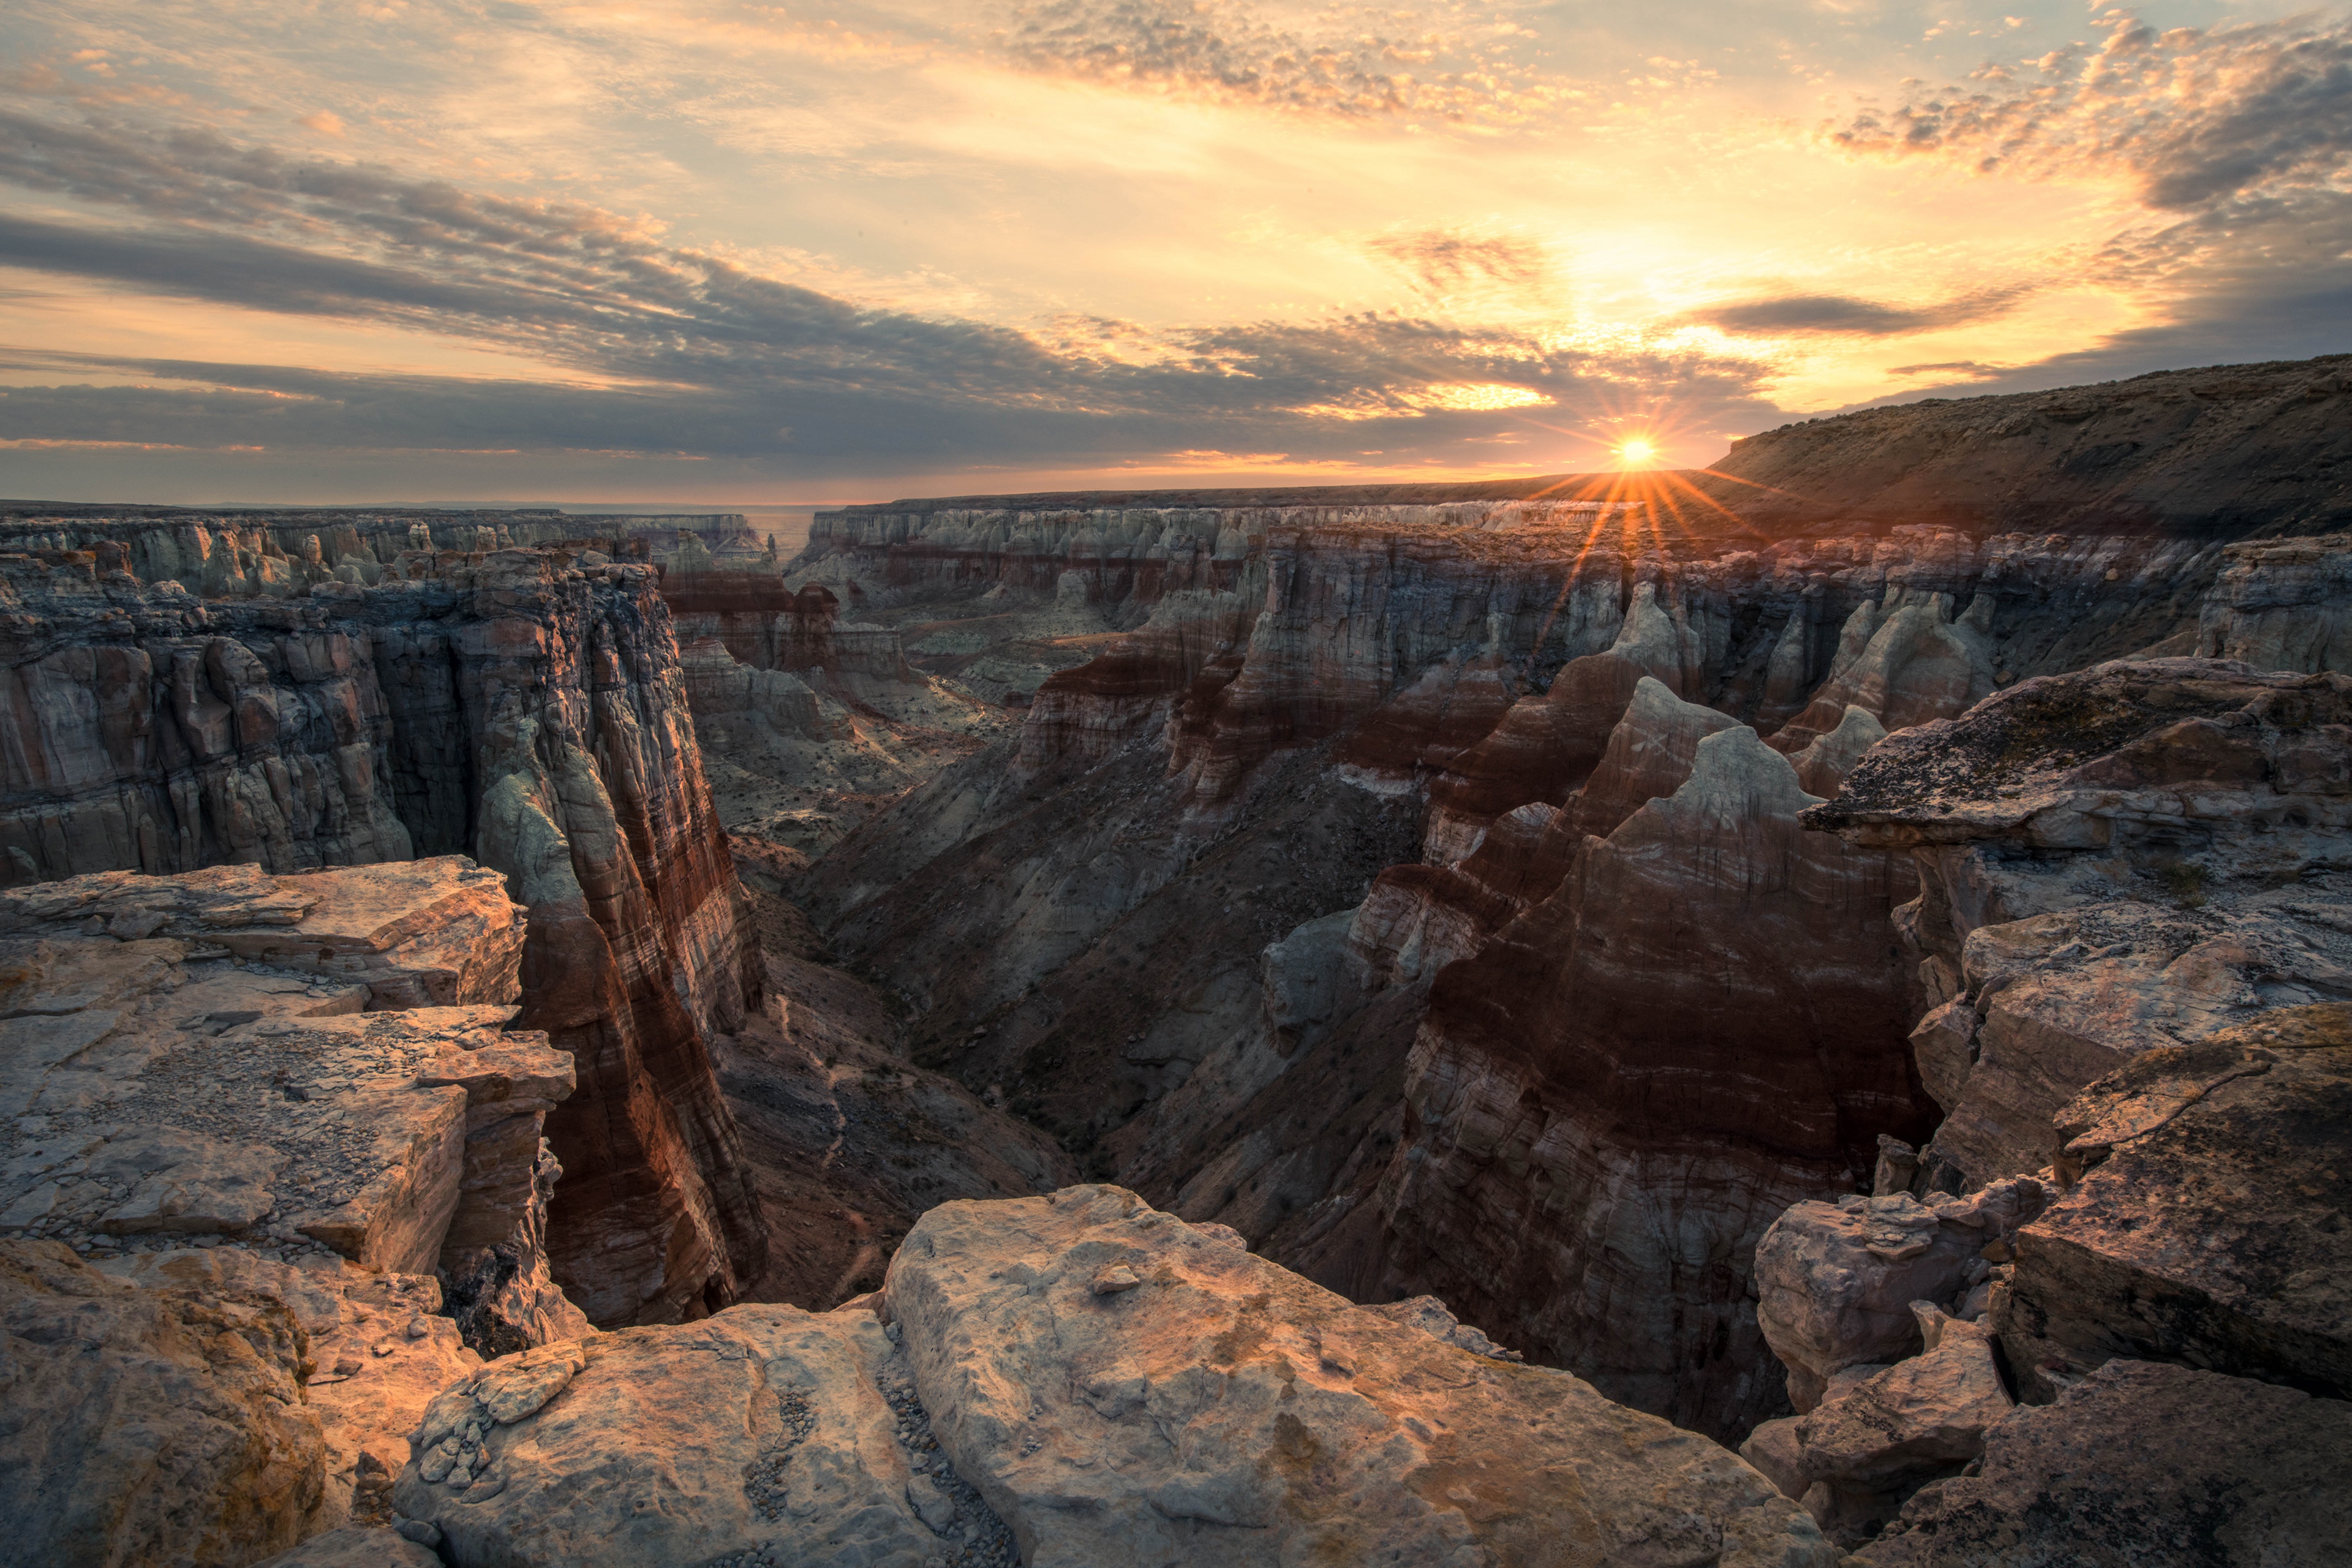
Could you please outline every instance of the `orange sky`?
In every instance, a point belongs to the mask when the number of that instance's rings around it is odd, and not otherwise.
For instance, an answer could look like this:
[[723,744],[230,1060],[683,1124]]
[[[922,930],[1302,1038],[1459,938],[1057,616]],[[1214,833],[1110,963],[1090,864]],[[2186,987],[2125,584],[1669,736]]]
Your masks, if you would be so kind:
[[1874,0],[1707,0],[1646,20],[1604,5],[1438,4],[1364,8],[1133,0],[959,5],[283,4],[19,0],[0,30],[0,492],[84,499],[787,500],[1105,483],[1466,476],[1603,467],[1636,435],[1665,463],[1705,463],[1735,435],[1872,400],[2098,380],[2168,365],[2352,348],[2346,276],[2352,19],[2277,7],[1911,5]]

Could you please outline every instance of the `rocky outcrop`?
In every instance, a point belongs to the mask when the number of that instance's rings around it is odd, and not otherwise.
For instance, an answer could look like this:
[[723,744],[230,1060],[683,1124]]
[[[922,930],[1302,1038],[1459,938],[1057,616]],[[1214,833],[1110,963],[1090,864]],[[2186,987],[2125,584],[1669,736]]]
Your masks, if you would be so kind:
[[1611,1405],[1572,1376],[1495,1359],[1433,1302],[1394,1312],[1355,1307],[1249,1254],[1224,1226],[1191,1226],[1118,1189],[1092,1185],[1038,1198],[946,1205],[929,1215],[897,1255],[878,1319],[869,1300],[819,1317],[782,1306],[738,1306],[695,1325],[623,1331],[493,1363],[445,1393],[425,1415],[395,1495],[402,1514],[430,1526],[448,1563],[1025,1563],[1036,1568],[1269,1564],[1297,1560],[1634,1563],[1667,1551],[1781,1568],[1834,1561],[1810,1521],[1758,1474],[1710,1443]]
[[2167,658],[2028,681],[1957,719],[1895,734],[1867,755],[1835,802],[1808,811],[1806,820],[1865,846],[1911,848],[1920,868],[1922,897],[1897,917],[1932,1008],[1913,1034],[1922,1081],[1948,1112],[1926,1157],[1960,1186],[2040,1169],[2060,1154],[2053,1117],[2084,1086],[2152,1045],[2193,1040],[2263,1008],[2352,994],[2337,864],[2352,810],[2346,736],[2352,693],[2343,675],[2265,672],[2231,662]]
[[[943,1206],[926,1216],[894,1259],[887,1298],[943,1450],[1016,1534],[1024,1562],[1045,1566],[1150,1562],[1226,1565],[1314,1559],[1608,1561],[1700,1539],[1723,1563],[1829,1561],[1783,1501],[1713,1445],[1612,1405],[1570,1375],[1497,1361],[1337,1298],[1249,1254],[1218,1226],[1198,1231],[1115,1187],[1079,1187],[1040,1199]],[[1060,1376],[1036,1376],[1040,1364],[1068,1367]]]
[[2352,1006],[2330,1004],[2275,1010],[2189,1045],[2150,1047],[2092,1086],[2058,1116],[2067,1190],[2015,1238],[2016,1263],[1997,1318],[2011,1363],[2030,1396],[2043,1397],[2116,1356],[2172,1362],[2297,1387],[2338,1400],[2352,1398],[2352,1247],[2343,1221],[2352,1184]]
[[384,567],[380,586],[322,579],[298,598],[201,602],[169,577],[152,584],[89,553],[0,558],[0,661],[9,668],[16,741],[0,754],[0,839],[15,881],[106,869],[172,873],[226,860],[278,871],[466,852],[499,874],[531,912],[520,961],[525,1019],[577,1059],[581,1091],[552,1113],[550,1137],[572,1178],[558,1197],[549,1241],[557,1273],[594,1316],[609,1322],[687,1316],[730,1299],[763,1246],[709,1065],[708,1037],[740,1020],[746,1001],[733,878],[702,771],[674,642],[648,567],[581,564],[566,552],[453,555],[403,549]]
[[0,892],[0,1250],[17,1270],[7,1318],[8,1425],[0,1428],[0,1474],[13,1521],[58,1548],[40,1562],[242,1563],[349,1521],[382,1523],[414,1423],[437,1391],[489,1355],[592,1331],[549,1276],[547,1200],[561,1173],[541,1134],[548,1113],[574,1091],[573,1059],[535,1031],[504,1031],[516,1014],[524,920],[498,874],[447,858],[277,878],[241,865],[160,879],[113,871]]
[[1911,1500],[1888,1534],[1856,1555],[1869,1568],[1971,1568],[1989,1563],[2068,1563],[2104,1568],[2193,1568],[2238,1563],[2327,1563],[2340,1559],[2352,1522],[2342,1478],[2344,1455],[2352,1449],[2352,1405],[2263,1384],[2179,1367],[2116,1360],[2044,1406],[2020,1408],[1990,1429],[1981,1463],[1966,1477],[1933,1482]]
[[[1759,1247],[1759,1314],[1802,1416],[1758,1428],[1748,1450],[1843,1542],[1888,1563],[1967,1562],[1993,1540],[2021,1552],[2057,1540],[2085,1561],[2235,1562],[2241,1551],[2297,1561],[2313,1520],[2269,1497],[2244,1436],[2193,1452],[2139,1426],[2195,1398],[2301,1422],[2305,1405],[2263,1384],[2285,1384],[2341,1401],[2352,1388],[2341,1218],[2352,1041],[2341,979],[2351,916],[2341,878],[2347,772],[2345,677],[2186,658],[2116,663],[2024,683],[1952,720],[1895,733],[1862,759],[1841,796],[1804,816],[1861,845],[1912,850],[1924,891],[1895,918],[1929,1009],[1911,1037],[1922,1079],[1948,1113],[1924,1149],[1884,1139],[1874,1196],[1792,1207]],[[2279,595],[2299,616],[2253,616],[2266,595],[2242,573],[2221,591],[2230,634],[2306,668],[2321,664],[2328,612],[2289,575]],[[1961,1331],[1999,1342],[2000,1394],[2039,1407],[2004,1415],[1936,1365]],[[2086,1489],[2054,1441],[2105,1447],[2110,1430],[2126,1456]],[[1925,1405],[1941,1447],[1920,1447],[1921,1423],[1885,1400],[1892,1383],[1938,1391]],[[1922,1331],[1906,1333],[1897,1310],[1906,1298]],[[2167,1496],[2138,1508],[2126,1501],[2152,1485]]]
[[551,1280],[545,1235],[549,1194],[561,1173],[541,1137],[546,1115],[574,1090],[572,1060],[539,1035],[498,1032],[515,1015],[524,923],[498,875],[453,858],[274,879],[248,867],[223,867],[168,879],[109,872],[0,892],[8,1059],[1,1068],[0,1229],[61,1240],[100,1258],[179,1245],[197,1235],[289,1258],[330,1251],[367,1268],[448,1278],[465,1300],[467,1340],[489,1352],[575,1330],[583,1320]]

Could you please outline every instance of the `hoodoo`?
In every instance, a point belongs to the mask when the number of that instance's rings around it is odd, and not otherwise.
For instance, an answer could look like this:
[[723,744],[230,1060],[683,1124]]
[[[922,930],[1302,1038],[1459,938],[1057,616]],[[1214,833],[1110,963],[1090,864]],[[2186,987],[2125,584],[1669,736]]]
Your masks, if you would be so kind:
[[821,510],[798,557],[781,561],[740,518],[19,507],[0,521],[0,1476],[16,1562],[223,1565],[1393,1565],[2327,1564],[2352,1537],[2352,569],[2341,367],[2312,361],[1864,412],[1755,436],[1714,471],[1662,481],[963,497]]

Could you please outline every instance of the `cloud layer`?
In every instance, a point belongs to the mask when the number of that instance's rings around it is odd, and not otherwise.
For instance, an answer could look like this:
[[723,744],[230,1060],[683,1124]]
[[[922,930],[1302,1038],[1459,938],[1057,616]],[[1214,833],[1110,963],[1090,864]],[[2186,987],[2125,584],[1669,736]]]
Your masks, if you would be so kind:
[[[2110,13],[2083,39],[2080,8],[2031,0],[2028,19],[1958,0],[1916,37],[1906,7],[1764,0],[1618,17],[1507,0],[1401,0],[1378,7],[1253,0],[1016,0],[954,9],[887,0],[783,9],[749,0],[640,0],[628,8],[415,0],[347,16],[236,0],[30,0],[1,35],[0,152],[0,420],[19,473],[64,453],[242,453],[240,463],[414,453],[418,464],[697,465],[795,486],[994,473],[1545,470],[1595,462],[1637,425],[1703,461],[1730,435],[1842,403],[2352,347],[2352,20],[2322,17],[2170,31]],[[1958,85],[1815,123],[1792,96],[1896,80],[1922,58]]]

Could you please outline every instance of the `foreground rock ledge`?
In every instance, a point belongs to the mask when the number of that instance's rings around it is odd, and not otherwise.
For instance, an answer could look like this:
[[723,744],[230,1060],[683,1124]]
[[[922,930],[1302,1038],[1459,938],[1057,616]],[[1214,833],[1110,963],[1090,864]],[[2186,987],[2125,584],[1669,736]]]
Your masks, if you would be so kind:
[[1314,1563],[1471,1568],[1707,1563],[1727,1568],[1828,1568],[1841,1559],[1804,1512],[1741,1460],[1707,1440],[1612,1404],[1570,1373],[1510,1363],[1430,1301],[1360,1309],[1247,1252],[1226,1226],[1189,1225],[1113,1186],[1076,1186],[1045,1198],[949,1203],[928,1213],[898,1252],[885,1293],[820,1316],[777,1305],[738,1305],[698,1324],[626,1330],[498,1361],[443,1394],[426,1413],[394,1508],[430,1530],[452,1568],[594,1566],[1028,1564],[1028,1568],[1255,1568]]
[[924,1215],[894,1258],[886,1295],[935,1432],[955,1468],[1013,1531],[1030,1568],[1304,1563],[1491,1564],[1680,1563],[1799,1565],[1837,1562],[1811,1520],[1754,1470],[1709,1441],[1611,1403],[1572,1374],[1494,1360],[1344,1300],[1245,1251],[1223,1226],[1192,1226],[1116,1186],[1094,1185],[1033,1199],[945,1204]]

